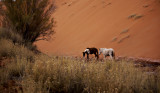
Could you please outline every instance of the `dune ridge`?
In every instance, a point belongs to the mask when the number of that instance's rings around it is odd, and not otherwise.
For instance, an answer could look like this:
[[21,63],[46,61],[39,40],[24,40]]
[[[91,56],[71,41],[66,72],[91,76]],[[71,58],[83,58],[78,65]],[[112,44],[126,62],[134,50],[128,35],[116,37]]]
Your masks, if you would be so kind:
[[57,9],[53,15],[56,21],[56,25],[54,28],[57,33],[52,36],[52,40],[48,41],[41,41],[37,42],[38,48],[42,51],[46,53],[51,55],[72,56],[81,56],[83,51],[87,47],[95,47],[99,48],[103,47],[110,48],[110,47],[114,48],[116,52],[116,56],[139,57],[145,58],[160,59],[160,48],[159,50],[160,44],[159,40],[160,34],[160,0],[116,0],[118,1],[112,0],[56,0]]

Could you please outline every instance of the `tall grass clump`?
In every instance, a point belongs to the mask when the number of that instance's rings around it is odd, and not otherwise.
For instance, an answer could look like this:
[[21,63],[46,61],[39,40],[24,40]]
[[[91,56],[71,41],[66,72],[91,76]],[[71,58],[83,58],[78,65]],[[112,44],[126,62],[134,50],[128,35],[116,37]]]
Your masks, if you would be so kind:
[[8,80],[13,80],[18,79],[24,75],[24,72],[26,67],[29,62],[27,62],[26,58],[20,58],[20,56],[17,56],[16,58],[8,60],[8,62],[6,63],[4,68],[1,67],[0,70],[0,75],[1,73],[0,77],[0,81],[2,85],[3,84],[7,83]]
[[3,57],[14,57],[18,55],[24,56],[27,57],[32,56],[34,53],[31,51],[37,51],[37,49],[36,45],[34,45],[28,42],[29,43],[24,44],[24,40],[23,40],[21,35],[15,32],[10,29],[4,28],[0,28],[0,58]]
[[[16,88],[21,86],[22,85],[16,82],[21,82],[21,80],[25,73],[26,66],[30,66],[29,64],[33,62],[34,62],[35,56],[35,54],[27,48],[25,46],[21,45],[15,45],[11,40],[5,39],[0,39],[0,45],[1,43],[0,48],[0,91],[3,93],[8,93],[12,92],[13,93],[17,93],[12,91],[18,91],[14,89],[16,89]],[[12,83],[10,82],[13,81]],[[16,83],[13,83],[14,82]]]
[[[160,91],[160,78],[159,69],[156,73],[152,74],[148,74],[140,69],[135,67],[133,63],[128,63],[124,61],[116,62],[112,62],[108,61],[104,62],[88,62],[79,61],[71,59],[59,58],[60,59],[52,58],[45,58],[41,57],[42,61],[41,59],[36,60],[32,67],[32,69],[27,67],[25,75],[23,78],[22,83],[22,87],[25,92],[38,93],[36,92],[51,93],[82,93],[86,92],[95,93],[99,92],[112,93],[146,93],[150,92],[159,93]],[[46,59],[45,61],[43,60]]]
[[22,45],[14,45],[12,41],[4,39],[0,39],[0,44],[1,42],[0,49],[0,58],[4,57],[9,58],[19,56],[24,57],[28,59],[32,59],[32,58],[34,55],[34,53],[24,46]]
[[[22,36],[19,36],[21,35],[15,32],[10,29],[0,27],[0,39],[6,39],[12,41],[15,45],[15,43],[22,44],[23,41]],[[2,44],[3,44],[3,43],[2,42]]]
[[0,67],[0,89],[1,93],[22,93],[23,91],[21,87],[21,85],[22,79],[25,73],[25,69],[30,67],[27,66],[31,66],[32,63],[31,62],[27,60],[27,58],[19,56],[15,56],[17,57],[11,59],[5,63],[5,66],[4,67]]

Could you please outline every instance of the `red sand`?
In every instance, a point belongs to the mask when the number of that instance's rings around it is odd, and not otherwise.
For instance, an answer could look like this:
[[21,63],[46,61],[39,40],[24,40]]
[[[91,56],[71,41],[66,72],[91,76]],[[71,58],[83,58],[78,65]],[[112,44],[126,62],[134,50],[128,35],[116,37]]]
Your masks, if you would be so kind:
[[[53,40],[48,41],[41,41],[37,42],[38,48],[42,51],[48,54],[52,55],[75,56],[80,56],[86,47],[95,47],[100,48],[104,47],[109,48],[114,48],[117,56],[139,57],[156,59],[160,59],[160,40],[159,42],[160,36],[160,0],[56,0],[57,7],[56,11],[53,16],[56,21],[56,27],[54,28],[56,32],[53,36]],[[132,19],[127,17],[137,14]],[[128,33],[124,31],[128,29]],[[142,18],[138,18],[139,15]]]

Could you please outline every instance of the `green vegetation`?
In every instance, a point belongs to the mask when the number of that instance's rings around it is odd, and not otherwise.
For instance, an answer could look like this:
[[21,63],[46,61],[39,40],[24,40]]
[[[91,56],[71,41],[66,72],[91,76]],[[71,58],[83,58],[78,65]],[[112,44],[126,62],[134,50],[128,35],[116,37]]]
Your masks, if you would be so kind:
[[23,40],[21,36],[17,33],[12,31],[12,30],[4,28],[1,28],[0,26],[0,39],[4,39],[12,41],[14,43],[18,43],[19,44],[23,42]]
[[4,5],[2,5],[3,3],[6,8],[1,8],[0,8],[2,10],[0,14],[3,15],[3,24],[5,28],[9,28],[13,31],[21,35],[24,41],[26,45],[29,41],[32,45],[35,41],[41,40],[45,40],[49,39],[49,36],[54,33],[53,28],[53,24],[54,22],[52,17],[51,19],[51,15],[55,9],[55,5],[49,2],[49,0],[12,0],[2,0],[2,2],[1,7]]
[[34,50],[36,49],[35,46],[30,45],[29,47],[29,44],[25,46],[21,44],[23,41],[23,40],[19,34],[14,32],[11,30],[6,29],[2,28],[0,28],[0,59],[4,57],[10,57],[8,58],[12,57],[16,57],[16,55],[20,55],[24,57],[31,58],[31,57],[33,54],[33,52],[31,51],[30,52],[29,54],[29,50],[31,50],[33,49]]

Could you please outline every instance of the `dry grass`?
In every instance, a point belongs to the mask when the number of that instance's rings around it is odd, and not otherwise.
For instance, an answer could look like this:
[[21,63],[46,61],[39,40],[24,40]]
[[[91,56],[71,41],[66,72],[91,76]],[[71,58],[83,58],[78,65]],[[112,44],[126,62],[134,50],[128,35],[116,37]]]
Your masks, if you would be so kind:
[[128,30],[130,29],[126,29],[121,32],[120,33],[120,34],[124,34],[130,31]]
[[117,42],[120,43],[124,41],[124,40],[130,37],[130,35],[128,35],[123,37]]
[[128,19],[129,19],[133,18],[137,16],[137,14],[133,14],[129,16],[128,15]]
[[28,59],[29,60],[33,60],[33,58],[31,58],[35,55],[34,54],[33,52],[28,50],[29,49],[21,45],[14,45],[12,41],[4,39],[0,39],[0,44],[1,42],[0,49],[0,58],[5,57],[10,57],[8,58],[14,57],[18,56],[17,55]]
[[113,38],[112,38],[111,42],[114,42],[119,38],[115,37]]
[[[2,67],[0,67],[0,91],[3,93],[8,93],[12,92],[14,93],[18,92],[29,93],[98,93],[136,93],[160,93],[160,67],[153,73],[149,74],[140,68],[136,68],[132,62],[120,61],[115,62],[109,61],[102,62],[93,60],[86,63],[84,60],[64,57],[49,57],[45,55],[36,55],[32,52],[23,46],[15,45],[11,42],[5,39],[1,39],[0,43],[1,41],[4,44],[0,46],[0,54],[4,56],[5,52],[8,57],[10,55],[9,61]],[[11,82],[9,81],[14,81],[15,83]],[[35,60],[31,60],[30,57],[33,59]],[[0,60],[0,62],[2,61],[4,60]]]
[[143,17],[143,15],[139,14],[140,15],[135,14],[131,14],[133,15],[128,16],[128,19],[131,19],[133,18],[136,19],[134,20],[139,19]]
[[[98,92],[102,92],[113,93],[118,92],[125,93],[140,92],[147,93],[148,91],[153,92],[159,92],[158,85],[160,82],[156,77],[157,76],[151,75],[149,75],[139,69],[134,67],[135,66],[131,63],[127,63],[123,61],[117,62],[109,62],[111,61],[103,62],[94,62],[88,63],[80,61],[76,61],[71,59],[67,59],[63,58],[59,59],[54,59],[50,59],[46,62],[41,62],[40,60],[34,63],[33,69],[26,73],[26,78],[24,78],[23,89],[25,89],[25,91],[29,90],[33,90],[35,92],[47,92],[45,91],[52,92],[70,92],[74,93],[89,92],[93,93]],[[34,85],[27,87],[31,82]],[[158,80],[159,82],[154,82]]]
[[[58,93],[62,92],[69,93],[87,93],[85,92],[95,93],[99,92],[99,93],[103,92],[108,93],[158,93],[160,92],[160,69],[156,72],[153,74],[148,74],[140,69],[135,67],[133,63],[131,62],[127,62],[123,61],[115,62],[108,61],[104,62],[99,62],[93,61],[89,62],[85,62],[82,60],[76,60],[69,58],[59,57],[61,58],[50,57],[52,58],[42,55],[35,57],[35,62],[33,63],[28,62],[25,58],[20,59],[19,57],[15,62],[13,62],[8,64],[5,69],[0,69],[1,79],[5,80],[7,78],[11,78],[15,80],[22,88],[24,93]],[[17,91],[21,92],[21,89]]]
[[134,18],[136,19],[134,20],[142,18],[144,16],[142,15],[138,15]]
[[17,33],[15,33],[15,32],[11,30],[6,28],[1,28],[0,26],[0,39],[6,39],[11,41],[15,43],[22,43],[23,41],[22,37]]

